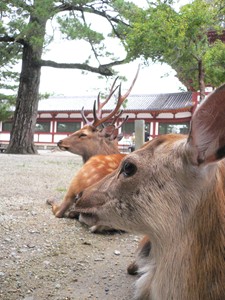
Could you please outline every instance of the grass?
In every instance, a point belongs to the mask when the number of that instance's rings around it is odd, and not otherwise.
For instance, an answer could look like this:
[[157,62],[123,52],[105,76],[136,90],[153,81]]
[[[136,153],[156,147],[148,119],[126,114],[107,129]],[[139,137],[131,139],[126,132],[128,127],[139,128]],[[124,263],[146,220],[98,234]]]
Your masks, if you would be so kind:
[[61,192],[62,193],[67,191],[68,190],[64,187],[57,187],[56,190],[57,192]]

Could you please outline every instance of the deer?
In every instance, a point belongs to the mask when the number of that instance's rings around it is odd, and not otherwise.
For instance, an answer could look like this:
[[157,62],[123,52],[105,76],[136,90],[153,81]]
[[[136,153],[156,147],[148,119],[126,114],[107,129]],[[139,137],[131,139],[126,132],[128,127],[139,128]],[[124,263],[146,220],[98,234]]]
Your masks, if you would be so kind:
[[[62,202],[59,204],[53,200],[47,200],[47,204],[51,204],[53,213],[57,218],[68,217],[73,218],[79,216],[73,210],[72,206],[77,195],[83,191],[84,189],[93,184],[117,168],[121,160],[126,154],[120,153],[118,147],[115,142],[118,132],[118,128],[127,120],[128,115],[118,127],[114,125],[123,112],[120,108],[130,93],[138,76],[139,68],[130,87],[123,96],[121,92],[121,84],[115,88],[116,78],[111,88],[108,96],[104,102],[100,102],[100,93],[97,98],[98,110],[96,110],[96,101],[94,102],[93,111],[93,120],[89,122],[84,113],[84,109],[83,107],[81,113],[85,126],[64,139],[59,141],[58,145],[61,150],[65,150],[82,156],[84,164],[72,180]],[[102,117],[102,110],[104,106],[109,100],[119,87],[117,103],[113,111],[104,117]],[[99,227],[90,228],[92,232],[101,231]],[[111,120],[112,118],[112,122],[105,126],[104,123]],[[99,128],[100,126],[104,126],[103,128]]]
[[[83,163],[85,163],[93,156],[100,154],[108,155],[121,153],[119,152],[117,140],[118,134],[118,129],[128,120],[128,115],[119,126],[115,126],[116,122],[123,112],[123,110],[119,111],[122,105],[129,95],[137,79],[139,71],[139,67],[130,87],[124,95],[121,95],[121,84],[115,86],[118,79],[118,77],[115,79],[110,89],[109,95],[106,97],[105,101],[101,102],[100,93],[98,94],[97,101],[97,111],[96,108],[96,101],[94,101],[93,110],[93,120],[89,121],[85,115],[83,106],[81,113],[82,118],[84,126],[67,137],[61,140],[57,143],[58,147],[63,151],[67,151],[81,156],[83,160]],[[112,112],[104,117],[102,117],[102,112],[103,108],[109,101],[117,89],[119,89],[118,98],[116,106]],[[112,118],[114,120],[110,123],[106,125],[104,124],[110,121]]]
[[139,276],[135,285],[134,300],[163,300],[167,299],[180,300],[225,300],[225,136],[225,84],[211,93],[195,111],[192,117],[190,130],[188,135],[173,134],[161,135],[148,142],[141,148],[124,157],[118,168],[95,184],[85,189],[76,201],[75,208],[89,224],[107,226],[131,232],[143,234],[151,240],[151,250],[147,249],[147,255],[140,257],[143,268],[139,270]]

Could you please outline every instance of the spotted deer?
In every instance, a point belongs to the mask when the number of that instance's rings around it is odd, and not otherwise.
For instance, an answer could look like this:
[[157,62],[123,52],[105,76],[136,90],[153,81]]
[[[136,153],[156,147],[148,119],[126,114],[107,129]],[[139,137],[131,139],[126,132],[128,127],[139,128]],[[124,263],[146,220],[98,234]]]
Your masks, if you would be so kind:
[[147,143],[140,149],[124,157],[117,169],[97,183],[86,189],[76,203],[76,209],[89,224],[102,225],[144,234],[151,239],[151,249],[144,258],[144,266],[137,281],[134,299],[143,300],[151,299],[162,300],[168,299],[179,300],[225,300],[225,154],[225,84],[210,95],[195,112],[192,118],[189,136],[172,134],[160,136]]
[[[121,93],[121,85],[115,87],[116,79],[114,82],[109,95],[104,102],[100,102],[100,94],[98,97],[98,110],[96,110],[96,101],[94,104],[93,113],[94,119],[90,122],[86,117],[82,108],[82,117],[86,125],[82,128],[63,140],[59,141],[58,145],[62,150],[66,150],[80,155],[83,157],[84,165],[73,178],[63,200],[60,204],[53,200],[49,200],[46,202],[52,206],[52,210],[55,216],[60,218],[65,216],[70,217],[77,217],[77,214],[69,210],[73,204],[76,196],[89,186],[93,184],[117,168],[121,160],[126,155],[119,152],[118,148],[115,142],[117,135],[119,126],[115,126],[116,121],[122,113],[120,109],[123,103],[127,98],[131,91],[138,76],[138,71],[128,91],[123,96]],[[102,108],[109,100],[116,90],[118,87],[119,89],[117,103],[113,111],[106,116],[102,118]],[[111,120],[113,121],[104,127],[104,123]],[[96,227],[92,227],[92,231],[96,232]],[[98,127],[103,126],[103,129]],[[124,123],[127,118],[125,118]]]

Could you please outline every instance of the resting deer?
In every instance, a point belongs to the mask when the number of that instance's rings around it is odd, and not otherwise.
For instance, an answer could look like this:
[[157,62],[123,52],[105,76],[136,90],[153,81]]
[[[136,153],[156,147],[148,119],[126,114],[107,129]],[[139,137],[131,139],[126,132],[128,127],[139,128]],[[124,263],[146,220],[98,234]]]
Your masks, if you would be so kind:
[[160,136],[147,143],[140,149],[126,156],[120,164],[119,168],[94,185],[86,189],[76,204],[76,209],[89,224],[102,225],[144,234],[151,238],[151,252],[145,259],[145,266],[136,284],[135,299],[143,300],[150,299],[163,300],[167,299],[182,300],[225,300],[225,158],[225,105],[225,84],[211,94],[194,113],[191,123],[191,129],[188,136],[172,134]]
[[[115,125],[122,112],[120,109],[123,103],[129,95],[136,81],[139,71],[139,67],[136,75],[130,87],[124,95],[121,95],[121,85],[115,86],[118,76],[114,81],[109,93],[109,94],[103,102],[100,101],[100,94],[98,95],[97,102],[97,106],[98,108],[96,112],[96,102],[94,102],[93,113],[94,118],[93,121],[89,121],[86,117],[84,113],[84,108],[82,108],[81,114],[83,119],[84,127],[78,130],[62,140],[58,141],[58,147],[62,150],[69,151],[82,157],[84,164],[91,157],[95,155],[102,154],[107,155],[120,153],[118,147],[117,141],[118,129],[122,126],[122,122],[119,127]],[[119,87],[119,94],[117,104],[114,110],[108,115],[102,118],[102,111],[104,106],[108,103],[112,96]],[[113,122],[107,125],[103,124],[110,121],[110,119],[113,119]],[[123,122],[127,121],[127,116]]]
[[[94,119],[91,123],[85,116],[82,108],[82,115],[83,119],[86,124],[84,127],[58,143],[59,147],[64,150],[67,150],[82,156],[85,163],[83,167],[74,177],[61,204],[59,204],[52,200],[48,200],[47,203],[51,205],[53,213],[57,217],[61,217],[65,216],[65,212],[71,207],[77,194],[83,191],[84,189],[93,184],[117,168],[121,160],[126,155],[120,153],[114,141],[117,136],[119,126],[114,126],[118,118],[122,113],[122,111],[119,112],[121,106],[130,93],[136,80],[138,73],[138,71],[131,86],[125,94],[121,96],[121,85],[119,85],[119,91],[118,100],[116,106],[112,112],[106,116],[102,118],[102,108],[107,103],[118,87],[114,88],[116,80],[114,82],[109,95],[104,102],[100,103],[100,98],[98,95],[98,111],[96,111],[96,103],[94,104],[93,113]],[[98,127],[113,118],[111,123],[101,129]],[[75,216],[74,212],[70,212],[67,216],[71,217]],[[93,156],[97,154],[111,154],[109,155]],[[91,231],[96,231],[96,227]]]

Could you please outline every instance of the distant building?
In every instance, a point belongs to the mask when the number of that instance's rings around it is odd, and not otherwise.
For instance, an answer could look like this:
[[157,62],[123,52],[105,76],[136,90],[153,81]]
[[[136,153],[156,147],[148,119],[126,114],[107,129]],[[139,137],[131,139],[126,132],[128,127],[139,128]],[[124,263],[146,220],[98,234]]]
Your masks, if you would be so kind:
[[[145,121],[146,129],[151,139],[159,135],[172,132],[177,133],[188,133],[190,121],[193,113],[197,105],[198,93],[186,92],[180,93],[159,94],[139,95],[133,95],[129,96],[125,107],[123,113],[118,121],[118,125],[128,114],[129,120],[120,128],[120,132],[127,138],[134,132],[134,120],[141,119]],[[80,110],[84,107],[85,114],[90,121],[93,117],[92,112],[94,102],[97,97],[89,96],[76,96],[74,97],[52,97],[39,102],[36,130],[34,137],[34,141],[37,145],[52,146],[56,145],[59,140],[62,139],[83,126]],[[10,139],[10,133],[12,126],[12,121],[0,122],[0,144],[8,143]],[[103,110],[103,116],[111,111],[115,107],[116,98],[112,98],[105,106]]]

